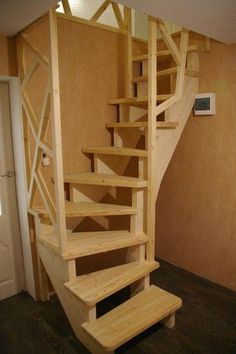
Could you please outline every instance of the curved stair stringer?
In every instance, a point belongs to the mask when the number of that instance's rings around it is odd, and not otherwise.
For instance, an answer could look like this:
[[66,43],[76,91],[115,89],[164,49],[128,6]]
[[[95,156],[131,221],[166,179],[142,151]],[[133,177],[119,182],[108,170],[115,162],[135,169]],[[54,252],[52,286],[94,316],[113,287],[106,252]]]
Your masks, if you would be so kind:
[[70,261],[65,261],[62,257],[51,250],[46,246],[38,242],[37,248],[39,256],[45,268],[62,306],[66,314],[72,328],[77,338],[93,353],[100,354],[104,354],[105,352],[99,344],[99,343],[94,341],[92,337],[87,334],[81,326],[85,322],[90,322],[95,314],[95,308],[90,309],[81,302],[65,287],[65,283],[72,279],[73,275],[73,263],[76,260]]
[[191,113],[195,100],[195,96],[199,89],[199,79],[191,77],[185,75],[183,93],[182,98],[167,110],[169,120],[174,121],[178,123],[178,127],[174,130],[170,131],[166,130],[160,130],[158,133],[156,145],[156,157],[157,155],[155,167],[156,191],[156,199],[163,178],[168,166],[170,162],[188,119]]

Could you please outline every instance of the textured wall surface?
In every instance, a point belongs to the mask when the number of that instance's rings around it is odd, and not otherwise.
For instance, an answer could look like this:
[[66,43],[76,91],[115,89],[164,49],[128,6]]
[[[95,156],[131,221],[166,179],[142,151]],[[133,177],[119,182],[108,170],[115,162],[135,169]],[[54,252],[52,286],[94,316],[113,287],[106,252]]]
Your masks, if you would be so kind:
[[216,92],[216,115],[212,117],[190,117],[162,183],[157,203],[157,253],[159,257],[199,275],[232,289],[236,291],[236,185],[235,181],[236,169],[236,102],[235,98],[236,86],[236,45],[227,46],[213,41],[211,52],[200,54],[200,92]]

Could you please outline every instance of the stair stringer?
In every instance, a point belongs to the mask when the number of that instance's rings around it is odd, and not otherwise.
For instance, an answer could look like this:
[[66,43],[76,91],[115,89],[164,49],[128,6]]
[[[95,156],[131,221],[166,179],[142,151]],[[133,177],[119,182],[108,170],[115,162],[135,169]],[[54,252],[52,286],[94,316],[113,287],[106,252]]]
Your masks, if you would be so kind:
[[92,337],[87,335],[83,328],[81,326],[82,323],[91,321],[89,314],[90,309],[80,302],[65,286],[64,283],[70,280],[69,267],[69,261],[64,261],[61,256],[55,253],[42,244],[38,243],[37,247],[39,256],[46,270],[52,284],[69,321],[76,336],[92,353],[97,354],[105,354],[104,350],[99,346],[99,343],[95,342]]
[[195,99],[195,95],[199,89],[199,79],[191,77],[185,75],[184,82],[184,87],[182,97],[180,100],[168,109],[168,117],[170,121],[174,121],[179,124],[176,129],[171,131],[167,130],[162,130],[158,132],[156,146],[156,160],[155,169],[156,189],[155,193],[157,199],[158,192],[164,175],[170,162],[176,147],[184,129],[186,123],[191,113],[194,103]]

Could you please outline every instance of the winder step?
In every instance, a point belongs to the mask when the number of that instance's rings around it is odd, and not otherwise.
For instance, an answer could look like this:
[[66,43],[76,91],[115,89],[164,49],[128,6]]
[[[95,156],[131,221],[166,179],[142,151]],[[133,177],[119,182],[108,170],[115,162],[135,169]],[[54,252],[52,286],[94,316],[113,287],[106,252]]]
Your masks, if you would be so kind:
[[[133,122],[120,122],[110,123],[106,124],[106,127],[109,128],[147,128],[148,126],[148,122],[146,121],[141,122],[137,121]],[[159,121],[161,122],[156,122],[156,128],[159,129],[174,129],[178,127],[180,123],[176,122],[163,122]]]
[[[164,70],[158,71],[156,74],[157,78],[170,75],[176,73],[177,73],[178,69],[178,67],[172,67],[174,68],[169,68]],[[132,79],[132,83],[136,83],[146,81],[148,80],[148,75],[142,75],[144,76],[139,76],[135,77]]]
[[79,173],[71,174],[64,176],[64,182],[66,183],[77,184],[96,185],[100,185],[121,187],[142,188],[147,186],[147,181],[139,178],[130,177],[115,175],[96,173],[90,172],[88,173]]
[[80,276],[66,283],[65,282],[65,286],[77,297],[88,306],[93,306],[100,301],[104,299],[125,287],[140,279],[146,275],[153,271],[159,267],[159,263],[155,262],[149,262],[145,261],[140,263],[138,262],[134,262],[98,271],[88,274]]
[[103,350],[108,351],[112,351],[142,332],[148,328],[172,314],[181,307],[182,303],[181,299],[156,286],[153,285],[141,292],[95,321],[88,323],[83,323],[82,327],[95,341],[99,343],[98,346],[102,346]]
[[[130,98],[121,98],[108,100],[108,104],[114,105],[125,104],[134,105],[138,105],[147,104],[148,102],[148,97],[132,97]],[[158,102],[162,102],[174,96],[173,94],[165,94],[161,95],[157,95],[156,97],[156,101]]]
[[[141,62],[145,60],[148,60],[148,54],[142,54],[144,55],[133,56],[132,59],[133,62]],[[158,51],[156,54],[157,57],[171,56],[171,51],[167,49],[167,50]],[[188,46],[188,52],[196,51],[198,50],[198,46],[194,44],[195,45],[192,45]]]
[[82,148],[82,152],[85,153],[90,153],[108,155],[126,156],[141,157],[147,157],[147,155],[148,155],[146,150],[137,149],[129,148],[112,147],[108,146],[110,147],[92,147]]
[[[66,200],[65,205],[65,211],[66,217],[75,217],[98,216],[102,216],[125,215],[132,215],[137,214],[137,209],[130,206],[123,205],[109,204],[102,203],[84,202],[78,202],[74,203]],[[40,216],[47,216],[48,214],[45,208],[41,207],[36,207],[35,212]]]
[[[122,230],[118,231],[105,231],[87,232],[71,233],[71,231],[67,231],[67,245],[68,249],[67,252],[62,255],[63,259],[67,260],[81,257],[110,251],[134,246],[139,245],[146,243],[148,239],[147,235],[143,234],[133,234],[126,230]],[[51,231],[42,233],[39,239],[39,242],[48,247],[58,254],[60,254],[60,251],[58,242],[58,238],[52,227]]]

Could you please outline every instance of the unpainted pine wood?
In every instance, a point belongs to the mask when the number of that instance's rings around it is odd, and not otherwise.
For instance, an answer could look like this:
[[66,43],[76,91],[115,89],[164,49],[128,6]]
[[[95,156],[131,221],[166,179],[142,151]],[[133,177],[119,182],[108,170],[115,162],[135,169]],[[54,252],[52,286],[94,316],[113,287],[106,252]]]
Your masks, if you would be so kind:
[[145,150],[129,148],[121,148],[111,147],[107,146],[109,147],[92,147],[82,148],[82,152],[87,153],[91,153],[109,155],[128,156],[136,156],[147,157],[147,153]]
[[70,321],[73,330],[78,339],[93,353],[98,353],[104,354],[103,349],[89,336],[85,333],[81,327],[81,324],[86,321],[89,323],[96,319],[96,311],[95,307],[89,309],[84,305],[80,302],[76,298],[73,294],[66,289],[64,283],[70,280],[69,278],[68,263],[67,261],[62,260],[61,256],[57,255],[53,253],[40,243],[39,246],[39,255],[42,262],[47,270],[48,275],[54,287],[65,312]]
[[105,11],[110,4],[111,2],[111,0],[105,0],[97,10],[91,18],[90,20],[93,21],[97,21]]
[[115,267],[109,268],[84,275],[78,277],[72,280],[65,284],[66,287],[88,306],[94,306],[95,304],[134,282],[145,275],[158,268],[159,264],[156,262],[145,262],[139,263],[141,262],[134,262],[120,265]]
[[163,21],[161,20],[157,20],[157,25],[158,29],[160,32],[163,40],[170,51],[177,65],[180,65],[181,63],[180,52],[175,43],[172,37],[168,32]]
[[65,183],[80,184],[97,185],[101,185],[121,187],[142,188],[146,187],[147,186],[147,182],[143,179],[135,177],[120,176],[113,174],[98,173],[90,172],[82,172],[84,173],[80,173],[65,175],[64,179]]
[[64,11],[66,15],[72,15],[72,14],[69,2],[68,0],[62,0],[62,4]]
[[21,34],[18,38],[18,39],[22,44],[24,46],[28,48],[37,58],[47,71],[49,68],[49,60],[47,56],[38,48],[32,44],[29,40],[26,35]]
[[133,297],[121,305],[117,307],[94,322],[89,324],[87,323],[82,324],[82,326],[86,332],[90,334],[95,340],[99,342],[104,349],[108,351],[115,349],[146,329],[166,317],[181,307],[182,303],[181,299],[155,286],[151,286],[144,291]]
[[[136,104],[147,103],[148,101],[148,97],[133,97],[131,98],[126,98],[110,99],[108,100],[108,104],[114,105],[127,104]],[[159,95],[156,95],[156,101],[159,102],[164,101],[171,97],[173,95],[167,94],[163,94]],[[155,97],[154,100],[155,102]],[[155,75],[154,76],[155,78]]]
[[112,1],[111,4],[117,21],[117,23],[120,29],[124,29],[125,27],[125,23],[122,16],[120,9],[118,4]]
[[50,43],[50,63],[51,85],[51,109],[52,115],[51,119],[52,127],[53,149],[55,154],[54,164],[55,192],[56,205],[57,227],[57,231],[59,236],[60,242],[60,248],[62,253],[66,252],[67,244],[65,217],[64,183],[63,171],[62,150],[61,122],[60,99],[60,91],[58,59],[58,47],[57,24],[56,15],[54,10],[49,10]]
[[154,190],[155,192],[155,177],[156,153],[156,101],[157,83],[155,75],[157,71],[156,51],[157,45],[157,32],[156,19],[149,16],[148,19],[148,74],[149,78],[148,83],[148,140],[147,145],[148,151],[147,174],[148,180],[147,203],[147,232],[149,239],[147,246],[147,259],[150,261],[154,260],[155,256],[155,245],[154,247],[155,239],[155,208],[156,200]]
[[[102,253],[143,244],[147,241],[147,236],[144,234],[139,234],[135,235],[126,230],[121,230],[117,231],[104,231],[86,232],[72,233],[67,230],[68,238],[68,249],[67,253],[63,254],[63,259],[68,260],[81,257]],[[56,253],[60,255],[59,245],[55,231],[53,231],[46,235],[42,235],[38,241],[48,247]]]
[[176,95],[180,98],[182,97],[184,82],[185,75],[185,71],[187,56],[187,50],[188,42],[189,32],[185,30],[183,30],[181,34],[180,45],[180,52],[181,64],[178,70],[176,81]]
[[125,79],[126,83],[126,88],[125,93],[126,97],[133,97],[133,93],[132,76],[133,67],[132,66],[132,20],[131,9],[127,7],[124,7],[124,16],[125,26],[127,31],[126,44],[126,75]]

